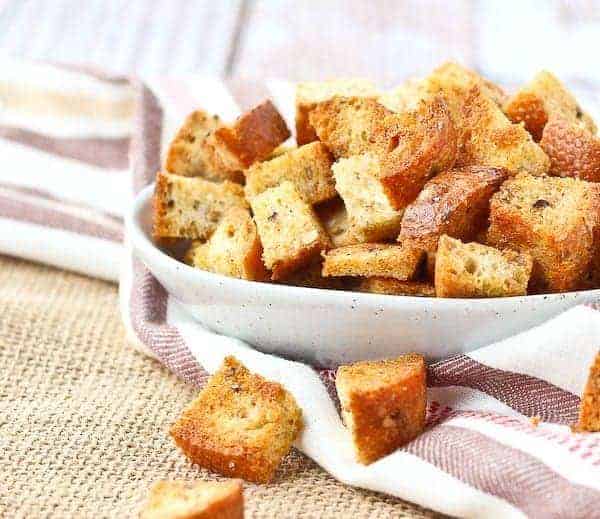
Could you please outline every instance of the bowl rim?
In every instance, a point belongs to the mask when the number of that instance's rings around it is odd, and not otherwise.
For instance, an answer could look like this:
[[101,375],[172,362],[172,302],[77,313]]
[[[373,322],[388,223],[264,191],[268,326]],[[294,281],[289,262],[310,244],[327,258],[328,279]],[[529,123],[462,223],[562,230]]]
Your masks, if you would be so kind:
[[141,224],[141,217],[145,211],[149,210],[149,203],[153,195],[155,183],[151,183],[138,192],[126,215],[125,223],[127,232],[136,257],[150,257],[168,271],[172,271],[174,275],[182,274],[193,283],[204,284],[218,282],[221,286],[226,285],[249,294],[256,291],[258,287],[267,289],[272,295],[287,298],[294,295],[320,296],[322,302],[355,304],[360,300],[369,305],[379,304],[409,303],[430,306],[434,305],[438,309],[455,308],[476,305],[480,306],[491,305],[517,305],[523,303],[529,304],[547,301],[551,299],[576,299],[580,297],[600,296],[600,289],[581,290],[569,292],[516,296],[484,298],[446,298],[403,295],[386,295],[345,290],[337,290],[243,280],[195,268],[173,258],[160,249],[145,232]]

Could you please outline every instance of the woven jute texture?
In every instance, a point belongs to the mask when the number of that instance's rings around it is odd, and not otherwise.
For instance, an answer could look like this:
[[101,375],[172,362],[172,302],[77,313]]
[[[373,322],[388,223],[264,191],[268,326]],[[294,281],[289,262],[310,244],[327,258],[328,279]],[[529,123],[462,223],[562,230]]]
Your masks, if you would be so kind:
[[[166,432],[183,407],[193,398],[195,391],[159,365],[126,345],[118,311],[117,291],[114,285],[41,266],[0,256],[0,517],[136,517],[151,482],[162,479],[211,479],[215,476],[187,462],[174,446]],[[434,517],[431,513],[393,498],[348,487],[336,482],[306,457],[294,451],[285,460],[274,483],[261,486],[247,485],[245,492],[247,517]]]

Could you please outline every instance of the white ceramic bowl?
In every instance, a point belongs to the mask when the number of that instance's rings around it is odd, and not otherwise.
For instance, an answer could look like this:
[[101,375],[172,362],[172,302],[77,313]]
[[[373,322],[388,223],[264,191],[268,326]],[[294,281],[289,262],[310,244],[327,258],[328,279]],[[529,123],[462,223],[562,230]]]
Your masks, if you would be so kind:
[[574,305],[599,300],[600,290],[573,292],[562,294],[485,299],[446,299],[380,295],[287,286],[239,280],[195,269],[173,259],[154,245],[151,239],[151,201],[154,186],[149,186],[139,194],[126,221],[135,253],[168,291],[199,322],[216,332],[242,339],[260,350],[325,366],[365,359],[389,357],[411,351],[422,353],[430,359],[437,359],[478,348],[534,326]]

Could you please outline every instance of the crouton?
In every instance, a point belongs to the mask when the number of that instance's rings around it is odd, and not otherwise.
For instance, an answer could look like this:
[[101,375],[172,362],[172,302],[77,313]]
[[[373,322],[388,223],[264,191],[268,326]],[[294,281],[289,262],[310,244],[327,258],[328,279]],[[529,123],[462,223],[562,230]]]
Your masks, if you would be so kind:
[[526,295],[533,262],[531,256],[527,253],[520,253],[510,250],[500,250],[484,245],[476,243],[463,243],[444,234],[439,240],[435,266],[435,288],[437,297],[500,297]]
[[544,152],[533,140],[530,134],[519,124],[512,124],[499,107],[478,89],[474,88],[467,97],[462,108],[463,139],[461,151],[456,162],[457,166],[477,165],[504,168],[515,174],[523,172],[535,175],[541,175],[548,171],[550,164],[550,160]]
[[452,167],[457,157],[458,152],[459,136],[455,128],[444,100],[440,97],[434,97],[420,102],[416,110],[397,114],[381,119],[374,132],[374,140],[378,143],[381,166],[378,176],[386,195],[394,209],[399,210],[404,208],[415,199],[427,181],[438,173]]
[[282,117],[270,101],[266,101],[239,117],[232,126],[221,126],[211,133],[206,139],[204,145],[212,158],[211,164],[215,169],[233,172],[238,172],[248,168],[254,163],[266,159],[281,144],[290,137],[290,133]]
[[523,122],[525,127],[533,137],[536,142],[540,141],[545,126],[551,116],[558,115],[577,126],[589,131],[593,134],[597,131],[592,119],[582,111],[574,97],[554,75],[546,71],[540,71],[531,82],[520,89],[504,104],[503,110],[511,121],[515,123]]
[[337,190],[344,201],[348,217],[348,227],[344,239],[354,235],[354,240],[359,242],[378,241],[394,238],[400,230],[402,212],[395,210],[389,201],[379,180],[381,169],[380,161],[373,155],[365,154],[339,160],[333,165],[332,169]]
[[497,193],[492,196],[490,207],[490,225],[487,235],[488,244],[501,248],[509,248],[530,253],[534,260],[531,289],[543,292],[559,292],[577,289],[588,273],[594,254],[595,243],[598,230],[599,196],[594,184],[572,178],[536,177],[522,174],[505,182]]
[[405,209],[398,241],[410,240],[421,245],[428,253],[435,253],[439,237],[443,234],[466,241],[473,241],[480,231],[487,227],[488,222],[490,198],[500,187],[509,174],[506,170],[498,168],[471,166],[441,173],[428,182],[415,201]]
[[274,187],[286,180],[292,182],[307,204],[316,204],[334,198],[337,194],[331,168],[333,161],[332,157],[325,146],[319,142],[313,142],[283,154],[266,162],[257,163],[253,165],[245,172],[246,178],[245,192],[248,200],[269,188]]
[[299,146],[319,139],[309,121],[309,114],[315,108],[317,104],[330,100],[335,97],[358,97],[375,98],[377,95],[377,90],[374,84],[370,81],[363,79],[340,79],[321,82],[309,82],[299,83],[296,88],[296,139]]
[[236,480],[230,480],[221,482],[197,481],[159,481],[152,486],[149,495],[148,502],[140,514],[140,519],[243,519],[244,513],[244,502],[242,481]]
[[269,277],[262,261],[262,246],[252,218],[248,209],[235,208],[222,217],[215,231],[207,241],[194,241],[186,255],[185,260],[189,265],[201,269],[232,277],[249,280],[264,280]]
[[544,128],[540,145],[550,159],[550,169],[549,174],[562,177],[572,177],[593,182],[600,182],[600,138],[579,125],[560,116],[552,116]]
[[333,247],[339,247],[347,245],[355,244],[360,242],[360,237],[353,234],[350,229],[350,219],[344,203],[339,196],[327,202],[319,205],[314,209],[329,237]]
[[328,237],[311,206],[304,201],[295,186],[290,181],[284,181],[279,186],[271,188],[256,196],[250,201],[258,231],[264,249],[263,260],[268,269],[272,270],[272,280],[278,280],[283,279],[294,271],[310,263],[323,250],[331,245]]
[[247,208],[248,204],[245,199],[242,186],[228,181],[218,184],[199,177],[188,177],[162,172],[158,172],[154,196],[153,232],[156,238],[183,238],[197,240],[207,239],[214,231],[223,215],[233,208]]
[[211,166],[210,159],[207,155],[204,143],[207,137],[223,124],[217,115],[210,115],[202,110],[196,110],[188,116],[170,144],[165,161],[165,168],[167,172],[187,176],[200,176],[212,180],[225,180],[240,181],[239,175],[214,170]]
[[371,243],[346,246],[331,250],[323,254],[324,258],[323,271],[323,276],[362,276],[366,277],[377,276],[388,277],[403,280],[410,280],[415,277],[424,257],[424,251],[419,248],[404,245],[384,244],[375,244]]
[[271,480],[282,458],[288,453],[302,426],[302,413],[293,396],[282,386],[250,372],[233,357],[226,357],[221,367],[210,379],[198,396],[189,406],[171,428],[170,433],[175,442],[192,463],[229,477],[238,477],[255,483],[265,483]]
[[337,158],[345,158],[375,150],[374,133],[376,127],[385,116],[393,114],[374,99],[357,97],[336,97],[327,101],[318,103],[310,113],[309,117],[310,123],[314,128],[319,139],[332,153]]
[[423,357],[417,354],[408,354],[392,360],[362,362],[338,368],[336,378],[336,388],[341,404],[343,420],[351,433],[354,447],[358,461],[363,464],[369,464],[391,453],[414,439],[423,432],[425,426],[427,398],[426,389],[426,366]]
[[422,296],[423,297],[435,297],[435,289],[433,285],[427,282],[411,281],[403,281],[392,278],[378,277],[370,277],[362,280],[358,287],[358,291],[384,295]]
[[581,400],[579,419],[577,431],[600,432],[600,351],[596,356],[595,361],[590,368],[588,380],[583,394]]

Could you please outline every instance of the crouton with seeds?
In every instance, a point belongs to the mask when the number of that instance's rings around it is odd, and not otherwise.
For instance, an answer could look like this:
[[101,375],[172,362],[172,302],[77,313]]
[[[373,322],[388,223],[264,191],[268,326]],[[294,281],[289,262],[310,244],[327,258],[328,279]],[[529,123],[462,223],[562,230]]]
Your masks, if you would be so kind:
[[304,201],[293,183],[285,181],[278,186],[271,188],[252,198],[250,202],[259,234],[263,247],[263,260],[267,268],[272,271],[272,280],[282,280],[296,270],[309,264],[314,258],[318,257],[321,251],[329,248],[330,242],[328,237],[311,206]]
[[476,243],[463,243],[444,234],[440,239],[436,256],[435,271],[435,288],[437,297],[461,297],[465,298],[490,297],[501,297],[526,295],[533,264],[531,256],[527,253],[521,253],[510,250],[500,250],[484,245]]
[[236,208],[248,209],[248,204],[245,199],[243,187],[233,182],[214,183],[201,177],[188,177],[162,172],[158,172],[154,196],[153,233],[156,238],[182,238],[196,240],[205,240],[214,232],[222,217],[231,209]]
[[314,142],[282,154],[265,162],[255,163],[245,173],[246,179],[245,192],[248,200],[268,189],[276,186],[285,180],[293,183],[304,200],[311,205],[326,201],[337,196],[334,179],[331,170],[333,159],[326,147],[321,142]]
[[283,457],[288,453],[302,426],[302,413],[293,396],[279,383],[269,381],[258,375],[252,373],[234,357],[226,357],[223,364],[171,428],[170,433],[174,441],[192,463],[229,477],[240,478],[257,483],[266,483],[271,481]]
[[336,376],[336,389],[341,404],[343,420],[352,437],[353,445],[358,461],[363,464],[369,464],[393,452],[414,439],[423,432],[425,425],[427,400],[426,379],[426,366],[423,356],[416,354],[408,354],[392,360],[371,361],[361,362],[338,368]]
[[435,297],[435,288],[431,283],[418,281],[403,281],[392,278],[378,277],[369,277],[362,280],[357,289],[362,292],[384,295],[419,296],[420,297]]

